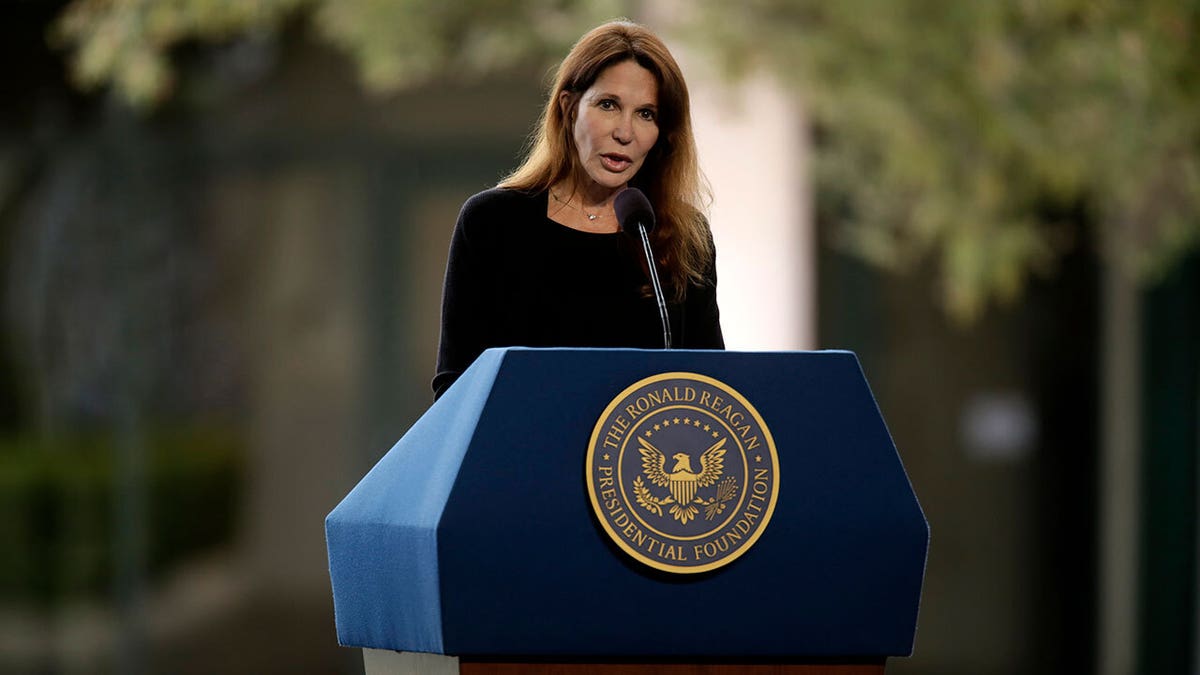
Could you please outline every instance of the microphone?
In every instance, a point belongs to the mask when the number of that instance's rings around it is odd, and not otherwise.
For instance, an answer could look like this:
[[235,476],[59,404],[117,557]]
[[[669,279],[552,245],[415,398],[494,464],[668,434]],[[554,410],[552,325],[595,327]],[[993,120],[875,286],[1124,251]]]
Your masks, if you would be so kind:
[[614,201],[614,211],[623,232],[627,234],[639,236],[646,259],[652,286],[658,306],[663,333],[664,349],[670,349],[672,341],[668,314],[664,295],[657,272],[656,263],[650,244],[648,233],[653,231],[656,223],[653,209],[645,195],[639,189],[630,187],[624,190],[617,195]]

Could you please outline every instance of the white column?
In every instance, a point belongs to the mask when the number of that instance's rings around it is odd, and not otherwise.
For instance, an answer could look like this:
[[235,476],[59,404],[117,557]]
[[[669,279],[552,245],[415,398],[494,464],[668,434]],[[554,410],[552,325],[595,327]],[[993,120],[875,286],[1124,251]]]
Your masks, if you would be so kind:
[[718,297],[727,348],[737,350],[790,350],[816,348],[816,260],[811,178],[809,173],[807,121],[797,100],[774,79],[762,73],[739,83],[726,82],[708,63],[677,44],[669,44],[682,68],[691,93],[692,117],[702,168],[711,184],[714,196],[710,216],[718,257]]

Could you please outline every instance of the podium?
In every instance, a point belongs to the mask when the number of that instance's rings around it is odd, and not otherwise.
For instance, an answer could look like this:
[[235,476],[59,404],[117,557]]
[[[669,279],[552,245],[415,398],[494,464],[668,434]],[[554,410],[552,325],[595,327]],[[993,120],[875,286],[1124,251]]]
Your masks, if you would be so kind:
[[325,519],[338,643],[370,650],[368,661],[396,652],[415,653],[428,664],[443,654],[462,672],[736,672],[881,673],[887,657],[912,654],[930,530],[854,353],[842,351],[763,353],[640,350],[507,348],[486,350]]

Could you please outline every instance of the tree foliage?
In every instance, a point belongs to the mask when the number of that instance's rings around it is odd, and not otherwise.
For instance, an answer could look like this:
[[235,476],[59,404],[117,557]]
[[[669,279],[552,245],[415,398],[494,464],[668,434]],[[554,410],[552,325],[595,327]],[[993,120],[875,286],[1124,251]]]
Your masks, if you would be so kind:
[[219,42],[278,33],[290,20],[303,20],[320,39],[340,49],[354,61],[364,86],[374,92],[389,92],[423,83],[442,74],[476,75],[503,70],[521,62],[564,52],[584,29],[622,13],[627,3],[617,0],[475,0],[468,2],[437,0],[101,0],[73,0],[50,30],[51,43],[71,52],[72,73],[79,86],[90,88],[111,84],[127,102],[142,109],[153,105],[171,93],[176,73],[171,62],[172,50],[191,41]]
[[[1016,298],[1032,274],[1050,271],[1060,253],[1082,241],[1094,242],[1108,262],[1131,275],[1153,280],[1200,242],[1200,60],[1196,49],[1200,2],[1172,0],[1027,0],[964,2],[953,0],[740,0],[702,0],[673,30],[714,55],[734,73],[769,68],[796,89],[815,120],[819,208],[840,244],[886,269],[902,269],[932,262],[939,271],[942,300],[954,317],[972,320],[992,301]],[[300,19],[322,39],[350,55],[369,90],[392,91],[447,73],[482,74],[562,53],[585,28],[633,9],[628,1],[545,0],[73,0],[51,31],[54,42],[72,53],[73,73],[83,87],[111,84],[133,105],[150,106],[172,90],[171,50],[188,41],[218,41],[277,32],[289,20]]]
[[818,127],[818,192],[840,242],[869,260],[892,269],[934,260],[939,268],[943,301],[955,317],[970,320],[993,298],[1015,298],[1030,274],[1050,269],[1059,253],[1082,240],[1095,242],[1108,262],[1141,279],[1154,279],[1200,242],[1200,60],[1196,47],[1200,6],[1171,0],[1125,3],[1114,0],[1036,0],[965,2],[950,0],[750,0],[736,4],[707,3],[701,21],[703,38],[734,73],[758,66],[770,68],[799,89]]
[[76,83],[87,90],[111,84],[127,102],[137,107],[145,107],[160,101],[172,91],[175,75],[170,59],[172,49],[185,42],[195,40],[218,41],[249,34],[275,32],[289,15],[310,4],[312,0],[75,0],[68,5],[49,32],[51,44],[71,51],[71,70]]

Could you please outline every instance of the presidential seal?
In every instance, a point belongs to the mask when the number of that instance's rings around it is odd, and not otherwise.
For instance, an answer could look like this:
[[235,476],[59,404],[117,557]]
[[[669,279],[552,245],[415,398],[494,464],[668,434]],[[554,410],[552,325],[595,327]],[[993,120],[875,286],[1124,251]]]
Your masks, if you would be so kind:
[[694,373],[674,372],[651,376],[630,386],[611,401],[595,425],[586,457],[586,481],[593,510],[608,536],[633,558],[656,569],[677,573],[699,573],[716,569],[740,557],[759,539],[771,518],[779,492],[778,459],[774,440],[758,412],[740,393],[718,380]]

